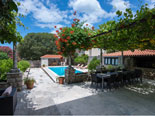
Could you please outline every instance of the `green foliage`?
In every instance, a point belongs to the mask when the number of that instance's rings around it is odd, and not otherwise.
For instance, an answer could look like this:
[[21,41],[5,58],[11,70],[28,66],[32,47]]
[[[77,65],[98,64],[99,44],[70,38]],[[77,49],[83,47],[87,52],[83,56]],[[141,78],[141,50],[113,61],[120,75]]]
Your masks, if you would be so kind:
[[24,78],[24,84],[31,83],[35,83],[36,82],[34,78],[30,77],[32,78],[28,77],[30,78]]
[[99,34],[105,32],[109,32],[105,34],[92,39],[93,42],[94,40],[94,47],[99,47],[104,49],[113,51],[114,50],[122,51],[127,50],[142,49],[140,50],[149,49],[155,49],[155,39],[154,30],[155,22],[154,18],[155,12],[155,8],[151,9],[148,8],[147,5],[144,5],[138,10],[134,16],[131,10],[132,9],[126,9],[126,10],[123,14],[120,10],[116,12],[119,18],[117,21],[109,21],[106,23],[99,25],[100,29],[96,31],[96,34]]
[[76,57],[74,60],[75,63],[86,64],[87,64],[88,60],[88,55],[83,55]]
[[[73,22],[71,27],[68,27],[60,28],[60,30],[56,30],[57,34],[54,36],[56,36],[58,40],[56,42],[57,48],[59,52],[58,53],[64,56],[70,56],[74,55],[74,54],[76,50],[77,49],[82,50],[86,50],[90,48],[91,48],[92,44],[90,39],[87,38],[90,36],[93,29],[92,30],[89,28],[85,26],[85,27],[83,26],[84,22],[80,22],[80,20],[76,18],[72,20],[74,21]],[[92,28],[94,28],[93,26]],[[76,16],[76,13],[75,14]]]
[[111,70],[115,68],[115,67],[111,65],[107,65],[106,68],[107,70]]
[[0,52],[0,60],[9,59],[9,56],[6,54],[8,53]]
[[90,62],[88,66],[88,69],[92,71],[96,70],[96,67],[100,64],[100,60],[97,59],[97,57],[94,57]]
[[25,72],[27,68],[31,67],[30,66],[30,63],[28,61],[22,60],[18,62],[17,67],[23,72]]
[[18,51],[19,55],[22,59],[31,60],[39,60],[41,56],[42,56],[46,54],[56,54],[57,48],[56,50],[55,40],[55,36],[54,38],[53,34],[47,33],[31,33],[27,34],[24,38],[24,40],[20,43],[19,43],[18,47]]
[[[23,25],[18,17],[19,16],[18,12],[18,8],[14,0],[0,0],[0,18],[1,16],[0,21],[0,26],[1,24],[0,33],[0,42],[2,43],[6,42],[11,43],[9,42],[15,41],[13,42],[19,41],[23,38],[22,37],[18,31],[17,33],[16,27],[17,29],[17,24],[20,24],[20,26]],[[19,3],[18,4],[19,6]]]
[[10,71],[13,66],[13,62],[12,59],[3,59],[5,60],[0,60],[0,80],[5,80],[8,78],[6,77],[8,72]]

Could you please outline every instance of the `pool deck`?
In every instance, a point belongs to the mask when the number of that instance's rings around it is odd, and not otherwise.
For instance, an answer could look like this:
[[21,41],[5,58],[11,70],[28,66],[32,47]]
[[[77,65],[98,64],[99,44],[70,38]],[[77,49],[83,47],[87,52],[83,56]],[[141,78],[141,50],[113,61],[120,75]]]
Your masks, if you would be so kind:
[[[44,67],[41,69],[43,69],[45,73],[47,73],[48,76],[55,82],[59,81],[56,79],[61,76],[58,75],[54,72],[49,69],[49,67],[65,67],[67,66],[50,66],[48,67]],[[85,69],[75,68],[73,65],[74,69],[78,70],[82,72],[88,72],[88,69]]]
[[115,115],[113,114],[120,115],[155,115],[155,93],[154,93],[147,95],[140,94],[136,92],[128,90],[124,88],[113,90],[110,92],[103,91],[105,92],[103,92],[99,90],[96,91],[93,87],[90,87],[90,83],[89,82],[66,85],[60,85],[56,83],[53,82],[41,68],[34,68],[30,70],[30,76],[35,78],[36,80],[35,86],[32,90],[28,90],[24,89],[23,91],[17,93],[18,101],[15,113],[15,115]]

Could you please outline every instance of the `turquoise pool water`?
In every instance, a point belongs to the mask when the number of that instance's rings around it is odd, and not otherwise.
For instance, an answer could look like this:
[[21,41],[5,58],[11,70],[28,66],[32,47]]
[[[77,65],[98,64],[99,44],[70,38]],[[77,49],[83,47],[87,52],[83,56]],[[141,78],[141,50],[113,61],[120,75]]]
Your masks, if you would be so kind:
[[[58,75],[60,76],[64,76],[65,74],[65,69],[68,67],[49,67],[50,70],[54,72]],[[82,73],[82,71],[76,70],[75,69],[75,73]]]

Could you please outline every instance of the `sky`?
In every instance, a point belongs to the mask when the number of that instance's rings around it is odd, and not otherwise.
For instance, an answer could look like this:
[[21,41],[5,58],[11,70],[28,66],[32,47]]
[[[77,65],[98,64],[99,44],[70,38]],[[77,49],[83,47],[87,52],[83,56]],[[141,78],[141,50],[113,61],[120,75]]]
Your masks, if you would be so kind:
[[[56,29],[53,27],[56,26],[59,28],[61,27],[70,26],[73,21],[74,18],[79,18],[81,22],[82,21],[85,21],[85,24],[89,24],[90,27],[93,26],[97,29],[99,25],[104,23],[110,20],[116,20],[117,16],[116,15],[116,11],[119,10],[123,12],[124,12],[126,8],[130,8],[135,12],[139,9],[142,4],[148,3],[148,8],[153,8],[155,4],[155,0],[15,0],[21,3],[19,7],[19,13],[23,14],[25,18],[20,18],[23,23],[28,29],[23,28],[18,26],[17,29],[19,31],[23,38],[26,34],[31,33],[45,32],[50,33],[55,33]],[[7,43],[3,44],[0,43],[0,46],[8,46],[12,48],[12,43],[10,44]],[[76,17],[73,14],[75,10],[77,13]]]

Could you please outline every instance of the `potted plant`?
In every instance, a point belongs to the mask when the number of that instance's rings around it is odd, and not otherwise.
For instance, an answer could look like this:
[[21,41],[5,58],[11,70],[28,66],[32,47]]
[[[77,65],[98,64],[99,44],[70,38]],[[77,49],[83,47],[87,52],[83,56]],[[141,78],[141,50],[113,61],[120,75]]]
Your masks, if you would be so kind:
[[111,65],[107,65],[106,69],[107,69],[108,72],[106,73],[109,73],[114,71],[114,67]]
[[33,78],[28,78],[28,77],[24,79],[24,84],[26,84],[27,88],[28,89],[32,89],[34,87],[35,79]]
[[66,78],[62,77],[57,78],[59,79],[59,84],[64,84],[64,79]]

